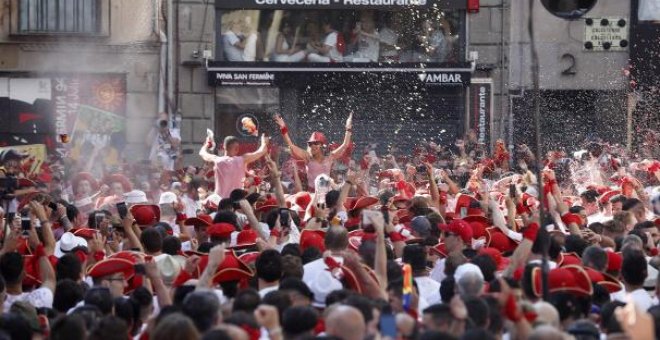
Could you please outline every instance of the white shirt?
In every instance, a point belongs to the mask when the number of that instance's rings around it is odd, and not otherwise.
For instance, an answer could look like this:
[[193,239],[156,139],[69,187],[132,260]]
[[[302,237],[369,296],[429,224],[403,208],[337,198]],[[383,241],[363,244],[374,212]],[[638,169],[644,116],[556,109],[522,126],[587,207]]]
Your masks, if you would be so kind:
[[228,61],[243,61],[243,50],[235,46],[240,40],[236,33],[230,30],[223,34],[223,49],[226,57]]
[[324,41],[324,45],[331,47],[327,55],[329,57],[334,61],[336,62],[340,62],[344,59],[342,55],[337,48],[338,38],[338,32],[335,31],[331,32],[325,37]]
[[[316,307],[325,307],[325,300],[327,295],[332,291],[342,289],[343,287],[342,283],[334,277],[331,274],[323,258],[321,258],[304,265],[303,270],[303,281],[310,289],[314,295],[313,305]],[[332,257],[342,264],[343,259],[338,257]]]
[[429,306],[435,304],[440,303],[441,301],[440,291],[439,291],[441,284],[427,276],[423,276],[421,277],[415,277],[414,279],[418,287],[419,291],[419,296],[424,299]]
[[430,273],[430,277],[437,282],[440,283],[446,276],[444,272],[446,258],[442,258],[437,260],[436,261],[433,268]]
[[24,292],[18,295],[7,294],[6,300],[4,302],[3,307],[5,312],[9,312],[11,306],[14,302],[21,301],[27,302],[36,308],[40,308],[44,307],[48,308],[52,308],[53,300],[54,296],[52,291],[50,289],[41,287],[30,292]]
[[652,298],[650,294],[644,289],[640,288],[628,293],[628,297],[633,301],[638,309],[642,311],[647,311],[653,304]]

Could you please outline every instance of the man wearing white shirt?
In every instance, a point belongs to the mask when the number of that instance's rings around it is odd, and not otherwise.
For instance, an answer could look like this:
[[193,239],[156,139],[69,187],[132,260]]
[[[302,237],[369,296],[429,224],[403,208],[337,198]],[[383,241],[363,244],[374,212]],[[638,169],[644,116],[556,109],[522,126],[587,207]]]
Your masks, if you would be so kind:
[[228,61],[244,61],[244,52],[246,45],[244,38],[239,36],[241,23],[240,20],[235,20],[230,23],[230,27],[222,36],[223,49],[225,56]]
[[411,265],[414,279],[418,287],[419,293],[419,303],[418,310],[422,310],[431,305],[441,302],[440,291],[440,283],[432,279],[429,275],[426,269],[426,253],[423,246],[418,245],[408,245],[404,248],[403,255],[403,262]]
[[[314,294],[314,299],[313,306],[325,308],[325,298],[328,293],[334,290],[342,289],[342,283],[331,274],[324,258],[321,258],[304,265],[303,270],[303,280]],[[339,255],[348,248],[348,234],[345,228],[341,227],[330,227],[327,232],[324,241],[324,246],[334,261],[340,264],[343,264],[343,258]]]
[[13,303],[19,301],[24,301],[29,303],[36,308],[52,308],[56,283],[54,270],[45,254],[37,254],[39,273],[42,282],[40,287],[29,292],[24,292],[22,286],[22,281],[26,274],[24,267],[24,260],[22,255],[16,252],[10,252],[0,256],[0,273],[6,282],[6,298],[3,304],[3,311],[8,312]]
[[633,301],[639,310],[645,311],[652,306],[653,302],[651,295],[644,289],[644,282],[647,277],[647,263],[643,251],[635,248],[630,247],[623,250],[623,263],[621,272],[622,280],[624,284],[627,296]]
[[255,263],[256,274],[258,279],[258,284],[259,294],[261,298],[270,292],[279,289],[279,282],[282,275],[282,259],[281,255],[278,251],[270,249],[262,252],[257,259]]

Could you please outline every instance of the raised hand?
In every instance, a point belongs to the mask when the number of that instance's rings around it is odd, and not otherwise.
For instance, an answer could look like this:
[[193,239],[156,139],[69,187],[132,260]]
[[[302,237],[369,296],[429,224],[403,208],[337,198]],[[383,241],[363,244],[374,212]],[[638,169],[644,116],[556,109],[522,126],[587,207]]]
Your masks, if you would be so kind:
[[270,136],[269,138],[266,134],[262,134],[261,137],[261,144],[264,145],[268,145],[270,141]]
[[350,130],[352,129],[353,117],[353,112],[351,112],[350,111],[349,116],[346,122],[346,130]]
[[219,244],[210,249],[208,257],[208,266],[211,268],[217,268],[223,261],[225,257],[225,245],[223,244]]
[[47,217],[45,209],[43,205],[35,201],[31,201],[29,204],[29,207],[32,213],[40,222],[48,220],[47,219]]
[[285,127],[286,125],[286,124],[280,114],[274,116],[274,119],[277,125],[281,128]]

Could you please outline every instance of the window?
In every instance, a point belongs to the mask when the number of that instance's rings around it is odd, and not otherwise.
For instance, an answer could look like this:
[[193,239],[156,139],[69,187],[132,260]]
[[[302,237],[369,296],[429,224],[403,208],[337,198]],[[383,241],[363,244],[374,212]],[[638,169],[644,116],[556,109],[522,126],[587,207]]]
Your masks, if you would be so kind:
[[271,62],[354,63],[426,63],[463,62],[465,53],[465,10],[428,9],[390,10],[232,10],[219,12],[218,53],[218,59],[226,61]]
[[58,33],[81,34],[100,34],[102,29],[101,14],[103,1],[99,0],[18,0],[18,22],[17,33]]

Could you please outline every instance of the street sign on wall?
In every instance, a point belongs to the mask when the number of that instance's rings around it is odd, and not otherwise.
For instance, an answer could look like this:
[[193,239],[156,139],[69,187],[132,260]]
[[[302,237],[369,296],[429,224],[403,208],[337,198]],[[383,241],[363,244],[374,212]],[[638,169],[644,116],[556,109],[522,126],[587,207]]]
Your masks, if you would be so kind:
[[493,82],[492,78],[472,78],[469,93],[469,111],[468,126],[476,132],[478,142],[485,145],[489,150],[491,145],[491,137],[493,110]]
[[628,35],[629,19],[620,17],[600,17],[596,18],[585,18],[585,36],[584,49],[588,51],[622,51],[626,50],[629,44]]

